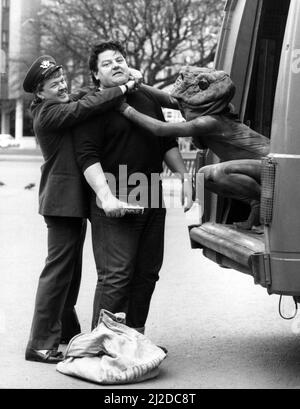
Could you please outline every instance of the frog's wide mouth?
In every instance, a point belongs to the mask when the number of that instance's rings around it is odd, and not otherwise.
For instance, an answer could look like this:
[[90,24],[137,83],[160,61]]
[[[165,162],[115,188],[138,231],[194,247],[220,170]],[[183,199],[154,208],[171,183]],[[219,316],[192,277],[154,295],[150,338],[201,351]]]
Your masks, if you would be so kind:
[[188,103],[183,100],[178,99],[178,103],[180,107],[181,110],[188,109],[193,110],[204,110],[210,108],[212,104],[216,103],[224,98],[214,98],[209,101],[207,101],[204,103],[196,103],[194,104]]
[[178,100],[179,106],[179,108],[182,115],[185,120],[189,120],[201,115],[206,109],[209,109],[210,105],[194,105],[186,104],[186,103],[182,101],[180,103]]
[[[218,85],[219,83],[224,81],[229,80],[229,83],[227,85],[229,88],[231,85],[231,80],[228,74],[224,73],[221,77],[212,81],[208,81],[210,86],[206,89],[210,90],[213,88],[215,89]],[[179,101],[179,99],[184,99],[179,95],[183,93],[184,92],[180,89],[180,86],[176,87],[176,81],[171,92],[171,95]],[[185,92],[191,87],[195,87],[197,86],[197,82],[195,83],[194,81],[194,83],[187,85],[184,91]],[[206,90],[200,91],[200,89],[198,94],[203,93],[205,96]],[[226,88],[226,85],[223,86]]]

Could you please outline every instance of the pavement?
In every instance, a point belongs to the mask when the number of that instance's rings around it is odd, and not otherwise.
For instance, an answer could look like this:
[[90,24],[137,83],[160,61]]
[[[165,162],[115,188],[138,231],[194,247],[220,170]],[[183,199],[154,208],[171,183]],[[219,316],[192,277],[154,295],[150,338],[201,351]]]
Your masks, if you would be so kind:
[[2,148],[0,146],[0,161],[4,162],[5,161],[28,161],[33,162],[37,161],[37,162],[42,160],[42,154],[40,149],[37,145],[35,148],[20,148],[16,147]]
[[[99,389],[111,392],[120,389],[124,390],[165,389],[172,391],[179,389],[193,389],[197,390],[216,388],[283,389],[300,387],[300,318],[290,321],[283,321],[278,314],[278,296],[269,296],[263,288],[254,285],[252,278],[232,270],[221,268],[202,256],[201,250],[191,250],[186,222],[182,209],[169,209],[167,214],[165,252],[164,263],[153,299],[147,324],[146,335],[155,343],[166,346],[169,350],[168,357],[162,364],[158,378],[138,384],[115,386],[101,386],[63,375],[56,371],[55,366],[24,361],[24,352],[29,333],[38,278],[43,267],[46,255],[46,230],[42,217],[38,215],[37,206],[40,159],[30,160],[15,160],[13,154],[9,160],[0,155],[0,180],[3,184],[0,188],[0,266],[1,276],[0,299],[0,363],[0,389]],[[89,332],[96,273],[92,253],[89,227],[84,250],[83,278],[77,308],[83,332]],[[292,306],[287,298],[285,302],[286,314],[292,313]],[[36,185],[31,189],[24,189],[30,183]]]

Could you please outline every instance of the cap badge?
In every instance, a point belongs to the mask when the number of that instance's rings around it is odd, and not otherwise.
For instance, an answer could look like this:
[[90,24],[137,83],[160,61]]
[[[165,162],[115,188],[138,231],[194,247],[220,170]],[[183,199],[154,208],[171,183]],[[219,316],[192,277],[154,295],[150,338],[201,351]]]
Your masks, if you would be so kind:
[[55,65],[54,63],[49,61],[50,60],[45,60],[40,64],[40,68],[46,69],[50,67],[51,65]]

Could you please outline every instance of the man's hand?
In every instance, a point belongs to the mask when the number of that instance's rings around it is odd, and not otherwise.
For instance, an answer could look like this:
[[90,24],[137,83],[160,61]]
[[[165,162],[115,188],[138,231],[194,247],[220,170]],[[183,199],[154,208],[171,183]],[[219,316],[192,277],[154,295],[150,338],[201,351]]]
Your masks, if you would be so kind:
[[127,86],[129,94],[130,93],[136,91],[139,87],[139,85],[134,81],[136,80],[131,79],[125,84],[123,84]]
[[183,181],[182,190],[182,203],[184,207],[184,211],[186,212],[192,207],[193,203],[193,192],[192,181],[191,177],[189,177],[185,176]]
[[124,113],[126,109],[130,106],[126,101],[125,97],[115,109],[121,113]]
[[142,73],[138,70],[131,68],[129,68],[130,79],[134,80],[138,86],[142,84],[143,78]]
[[99,208],[103,209],[107,217],[117,218],[121,218],[126,214],[143,214],[144,208],[140,206],[136,205],[131,205],[125,202],[119,200],[111,194],[105,197],[105,199],[100,199],[100,197],[96,195],[96,203]]
[[[125,84],[124,85],[126,86],[129,93],[133,92],[139,89],[143,79],[140,71],[130,68],[129,69],[129,79],[127,83]],[[127,92],[123,90],[123,93]],[[123,85],[121,86],[122,88],[123,86]]]
[[122,202],[112,195],[110,195],[105,197],[105,199],[100,200],[99,196],[96,196],[96,203],[99,208],[103,209],[107,217],[118,218],[119,218],[124,216],[126,212],[125,208],[127,204],[124,202]]

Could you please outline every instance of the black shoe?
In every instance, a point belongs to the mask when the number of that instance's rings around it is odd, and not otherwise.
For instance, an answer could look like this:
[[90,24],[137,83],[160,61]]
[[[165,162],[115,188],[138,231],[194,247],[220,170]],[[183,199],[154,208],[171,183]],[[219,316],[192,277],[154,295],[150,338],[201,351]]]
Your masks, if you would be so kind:
[[62,353],[63,352],[59,352],[56,350],[49,350],[45,353],[43,353],[38,350],[33,349],[31,348],[27,348],[25,355],[25,359],[29,361],[32,361],[44,363],[55,364],[59,362],[63,361],[64,357]]

